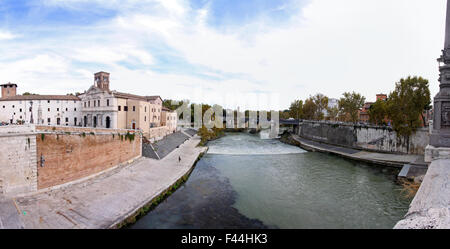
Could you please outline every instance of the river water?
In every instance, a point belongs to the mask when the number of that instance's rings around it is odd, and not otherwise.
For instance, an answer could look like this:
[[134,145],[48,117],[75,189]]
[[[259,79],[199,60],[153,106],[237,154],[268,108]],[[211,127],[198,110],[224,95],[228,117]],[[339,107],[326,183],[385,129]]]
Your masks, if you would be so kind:
[[197,164],[188,182],[148,214],[137,221],[131,228],[386,228],[390,229],[404,216],[412,199],[402,192],[402,187],[394,182],[398,170],[374,166],[347,160],[327,154],[307,152],[297,147],[284,144],[276,140],[262,139],[257,135],[242,133],[229,133],[225,137],[209,143],[209,151]]

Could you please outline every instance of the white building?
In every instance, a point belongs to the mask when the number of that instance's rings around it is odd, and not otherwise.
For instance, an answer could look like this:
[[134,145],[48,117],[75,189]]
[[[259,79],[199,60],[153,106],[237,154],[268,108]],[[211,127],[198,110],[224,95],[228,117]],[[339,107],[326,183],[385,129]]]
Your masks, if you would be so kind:
[[99,72],[94,75],[94,84],[86,91],[78,96],[68,95],[17,95],[17,85],[11,83],[0,85],[2,89],[2,96],[0,99],[0,122],[11,124],[32,123],[42,125],[80,126],[85,127],[123,129],[132,129],[141,130],[145,135],[150,133],[150,129],[154,128],[158,128],[159,134],[164,134],[176,131],[177,121],[177,113],[169,110],[163,111],[163,99],[159,96],[143,96],[119,92],[110,89],[110,74],[106,72]]
[[80,114],[81,104],[80,100],[77,96],[69,95],[16,95],[17,89],[17,84],[7,83],[9,84],[0,85],[2,89],[2,95],[0,99],[0,122],[9,124],[26,123],[30,123],[44,125],[53,125],[76,126],[81,125],[81,112]]

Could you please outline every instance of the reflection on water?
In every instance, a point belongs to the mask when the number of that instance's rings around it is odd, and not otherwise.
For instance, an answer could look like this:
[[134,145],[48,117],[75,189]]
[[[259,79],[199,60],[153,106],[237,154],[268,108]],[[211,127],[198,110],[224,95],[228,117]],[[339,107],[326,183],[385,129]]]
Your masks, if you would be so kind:
[[401,187],[394,183],[395,172],[390,169],[376,167],[345,160],[337,157],[318,153],[307,153],[296,147],[283,144],[276,140],[260,140],[257,135],[240,134],[230,134],[209,144],[210,152],[200,160],[187,183],[154,210],[137,222],[132,228],[263,228],[267,227],[280,228],[392,228],[399,219],[406,213],[411,199],[405,197],[400,193]]

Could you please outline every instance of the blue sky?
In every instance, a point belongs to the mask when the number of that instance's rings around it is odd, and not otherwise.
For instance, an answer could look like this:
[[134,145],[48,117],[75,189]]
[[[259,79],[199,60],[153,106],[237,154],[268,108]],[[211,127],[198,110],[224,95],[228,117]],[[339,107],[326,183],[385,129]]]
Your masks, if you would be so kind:
[[[232,107],[237,105],[264,108],[271,105],[284,110],[293,99],[306,97],[319,92],[337,98],[345,91],[359,91],[369,100],[373,100],[376,93],[392,91],[394,82],[411,74],[424,76],[432,82],[432,93],[436,92],[437,71],[435,62],[443,43],[444,1],[408,0],[339,0],[121,0],[0,0],[0,82],[18,82],[20,92],[31,92],[59,94],[84,91],[92,84],[94,72],[109,71],[112,75],[112,89],[146,95],[160,94],[164,98],[189,98],[196,102],[217,103]],[[273,99],[272,103],[264,104],[268,99]],[[361,85],[363,77],[367,83]]]

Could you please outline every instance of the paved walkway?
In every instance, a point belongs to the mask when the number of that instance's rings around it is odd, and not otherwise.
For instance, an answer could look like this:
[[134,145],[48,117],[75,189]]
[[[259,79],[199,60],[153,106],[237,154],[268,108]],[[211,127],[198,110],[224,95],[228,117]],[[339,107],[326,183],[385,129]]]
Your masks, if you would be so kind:
[[317,151],[330,153],[342,156],[347,158],[388,166],[397,167],[401,168],[406,164],[412,164],[425,167],[426,165],[423,161],[423,156],[419,155],[410,155],[396,154],[378,153],[358,150],[336,146],[320,143],[312,141],[302,138],[297,135],[292,135],[292,138],[301,144],[301,147],[307,150]]
[[[11,209],[11,203],[8,212],[15,211],[20,216],[20,221],[16,220],[2,225],[5,228],[18,228],[23,224],[24,228],[68,228],[108,228],[119,223],[169,187],[189,171],[201,152],[205,151],[206,147],[196,147],[200,141],[197,136],[187,141],[174,151],[161,160],[142,158],[133,164],[116,169],[92,179],[63,188],[26,197],[18,198],[16,200],[18,210]],[[181,163],[177,162],[180,155]]]

